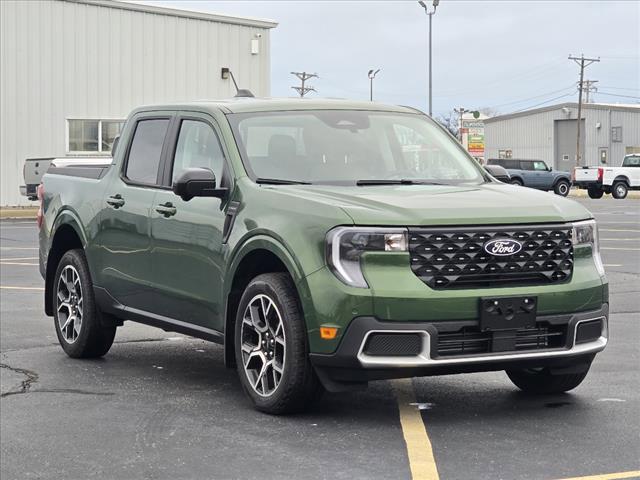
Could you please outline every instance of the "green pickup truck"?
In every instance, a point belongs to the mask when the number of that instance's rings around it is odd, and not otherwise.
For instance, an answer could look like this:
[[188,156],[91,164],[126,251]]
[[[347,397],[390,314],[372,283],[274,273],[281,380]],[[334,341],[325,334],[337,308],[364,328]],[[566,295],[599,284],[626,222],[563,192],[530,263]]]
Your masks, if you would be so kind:
[[130,320],[224,344],[226,365],[237,368],[242,385],[255,408],[272,414],[302,410],[327,390],[335,392],[365,387],[372,380],[469,372],[504,370],[518,388],[534,394],[565,392],[581,384],[596,353],[604,349],[608,338],[608,286],[598,248],[597,227],[590,212],[572,200],[499,182],[482,169],[445,130],[424,114],[410,108],[336,100],[240,99],[138,108],[128,118],[110,165],[56,168],[45,175],[39,189],[40,269],[45,281],[45,312],[53,318],[59,342],[69,357],[82,358],[103,356],[111,348],[117,327]]

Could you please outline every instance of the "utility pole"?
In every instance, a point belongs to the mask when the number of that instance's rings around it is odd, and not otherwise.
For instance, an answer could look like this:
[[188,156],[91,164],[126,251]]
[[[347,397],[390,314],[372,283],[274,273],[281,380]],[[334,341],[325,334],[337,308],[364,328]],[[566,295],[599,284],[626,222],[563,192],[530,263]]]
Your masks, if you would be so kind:
[[306,81],[312,78],[319,78],[317,74],[312,74],[305,72],[291,72],[291,74],[299,78],[301,82],[301,86],[299,87],[294,86],[290,87],[298,92],[301,98],[305,96],[309,92],[313,91],[313,92],[317,91],[312,87],[306,87],[305,84]]
[[586,94],[585,103],[590,103],[590,93],[593,92],[597,92],[597,86],[594,84],[598,83],[598,80],[584,80],[583,85],[584,83],[583,90],[584,90]]
[[595,62],[599,62],[600,58],[585,58],[583,53],[581,56],[577,57],[571,55],[567,58],[571,60],[580,66],[579,95],[577,122],[577,133],[576,156],[576,166],[580,167],[580,147],[581,125],[582,96],[584,81],[584,69],[591,64]]
[[380,69],[375,70],[375,72],[372,68],[368,73],[368,77],[370,80],[370,101],[373,101],[373,81],[380,70]]

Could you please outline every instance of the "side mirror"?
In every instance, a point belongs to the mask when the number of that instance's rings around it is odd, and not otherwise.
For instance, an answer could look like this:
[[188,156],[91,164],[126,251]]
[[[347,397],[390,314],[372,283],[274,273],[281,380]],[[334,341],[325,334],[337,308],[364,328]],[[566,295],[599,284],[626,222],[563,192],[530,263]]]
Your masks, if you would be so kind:
[[222,198],[226,193],[228,189],[217,189],[215,174],[209,168],[189,168],[174,182],[172,189],[175,194],[181,197],[184,201],[188,201],[195,197],[215,197]]
[[553,167],[551,166],[547,166],[547,171],[551,172],[553,169]]

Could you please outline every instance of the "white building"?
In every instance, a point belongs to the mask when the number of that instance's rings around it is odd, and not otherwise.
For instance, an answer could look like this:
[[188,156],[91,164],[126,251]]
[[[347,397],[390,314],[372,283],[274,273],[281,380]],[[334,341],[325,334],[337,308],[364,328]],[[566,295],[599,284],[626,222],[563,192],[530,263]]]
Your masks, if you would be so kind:
[[130,110],[137,106],[147,104],[229,97],[236,93],[230,78],[222,79],[222,67],[230,68],[241,88],[248,88],[257,96],[268,96],[270,88],[270,29],[278,25],[271,21],[225,16],[105,0],[0,0],[0,206],[30,204],[19,192],[24,158],[84,155],[109,155],[112,141]]
[[[570,171],[576,164],[577,128],[577,103],[565,103],[547,107],[484,119],[485,158],[542,159],[557,170]],[[625,154],[640,153],[640,104],[628,105],[587,103],[582,105],[580,160],[581,165],[601,165],[620,166]]]

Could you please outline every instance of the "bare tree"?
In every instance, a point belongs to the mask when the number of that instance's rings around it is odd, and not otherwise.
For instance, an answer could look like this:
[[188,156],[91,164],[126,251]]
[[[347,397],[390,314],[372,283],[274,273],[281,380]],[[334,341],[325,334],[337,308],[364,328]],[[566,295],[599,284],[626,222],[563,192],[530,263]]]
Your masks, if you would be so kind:
[[454,137],[458,138],[458,114],[452,111],[439,115],[436,119],[439,123],[451,133]]

